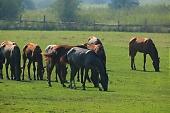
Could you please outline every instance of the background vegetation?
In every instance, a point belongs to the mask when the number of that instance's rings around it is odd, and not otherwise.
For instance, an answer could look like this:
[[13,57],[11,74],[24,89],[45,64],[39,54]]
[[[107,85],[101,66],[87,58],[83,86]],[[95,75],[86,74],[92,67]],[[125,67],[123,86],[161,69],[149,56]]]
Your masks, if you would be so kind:
[[[107,59],[107,71],[109,75],[109,92],[101,92],[97,89],[92,87],[94,86],[90,83],[87,83],[87,87],[86,91],[82,91],[81,84],[76,82],[77,88],[76,90],[72,90],[67,88],[63,88],[60,83],[52,82],[53,87],[49,88],[46,80],[43,81],[28,81],[27,77],[26,75],[26,80],[21,82],[4,80],[0,80],[0,107],[1,113],[28,113],[32,112],[41,113],[56,113],[60,112],[65,113],[92,113],[96,112],[101,113],[169,113],[170,111],[169,104],[170,106],[170,71],[170,48],[169,50],[170,44],[170,34],[152,33],[139,33],[105,32],[89,32],[57,31],[0,31],[0,42],[4,40],[11,40],[16,41],[20,48],[22,49],[26,43],[31,42],[38,43],[43,50],[44,50],[47,45],[52,44],[65,44],[74,45],[81,44],[87,41],[88,37],[92,35],[98,36],[102,41],[104,45],[106,51]],[[147,72],[142,72],[143,62],[143,55],[139,52],[136,57],[136,61],[137,71],[130,70],[130,60],[128,54],[128,44],[130,37],[136,35],[149,37],[153,39],[156,46],[158,50],[160,58],[160,68],[161,72],[158,73],[154,71],[151,60],[147,55],[147,64],[146,66]],[[55,75],[53,72],[52,76],[52,80],[55,81]],[[68,72],[67,78],[70,77]],[[44,78],[46,79],[46,72]],[[5,76],[5,69],[4,74]]]
[[[48,21],[74,21],[91,23],[98,22],[96,23],[117,24],[119,20],[120,25],[121,24],[155,24],[157,25],[162,24],[169,25],[170,23],[170,1],[168,0],[154,0],[154,2],[151,1],[153,0],[138,0],[129,0],[132,1],[136,1],[138,3],[135,8],[130,6],[134,4],[134,2],[128,2],[125,4],[129,4],[127,8],[126,6],[128,5],[123,5],[122,4],[121,9],[113,9],[108,6],[114,6],[113,1],[117,1],[115,0],[100,0],[98,1],[94,0],[90,1],[86,0],[82,0],[82,1],[79,6],[79,0],[74,0],[69,3],[69,6],[64,5],[64,2],[67,3],[67,0],[56,0],[47,0],[49,1],[43,0],[22,0],[22,1],[22,4],[16,7],[15,8],[19,7],[17,13],[13,13],[14,12],[13,7],[10,7],[10,2],[5,2],[9,4],[3,7],[2,2],[6,0],[1,0],[0,4],[0,18],[5,18],[4,14],[19,18],[20,15],[22,15],[23,19],[40,20],[42,20],[44,15],[46,15],[47,22]],[[8,11],[3,10],[7,9],[12,12],[15,16],[10,15],[11,13],[8,14]],[[21,1],[21,0],[13,0],[15,4],[20,2],[16,2],[17,1]]]

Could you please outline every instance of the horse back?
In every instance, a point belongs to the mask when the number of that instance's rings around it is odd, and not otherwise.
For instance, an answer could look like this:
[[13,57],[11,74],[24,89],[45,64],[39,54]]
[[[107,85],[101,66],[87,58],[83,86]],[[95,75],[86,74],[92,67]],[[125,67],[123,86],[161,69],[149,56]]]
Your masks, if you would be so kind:
[[129,43],[129,55],[132,55],[133,53],[138,51],[144,53],[149,54],[152,50],[156,51],[156,48],[154,42],[153,43],[152,39],[148,38],[139,37],[135,37],[131,39]]

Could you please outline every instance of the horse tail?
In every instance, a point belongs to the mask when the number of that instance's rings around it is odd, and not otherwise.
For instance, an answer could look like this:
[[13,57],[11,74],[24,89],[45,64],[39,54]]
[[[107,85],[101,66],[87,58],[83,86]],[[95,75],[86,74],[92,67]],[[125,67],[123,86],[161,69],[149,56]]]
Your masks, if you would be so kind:
[[20,48],[18,46],[14,46],[14,47],[11,54],[14,67],[14,73],[16,80],[20,80],[21,70],[21,57]]
[[27,45],[25,45],[23,49],[23,52],[25,52],[27,47],[29,46]]
[[129,46],[129,55],[130,57],[133,53],[133,47],[136,40],[136,37],[132,37],[134,38],[130,39]]

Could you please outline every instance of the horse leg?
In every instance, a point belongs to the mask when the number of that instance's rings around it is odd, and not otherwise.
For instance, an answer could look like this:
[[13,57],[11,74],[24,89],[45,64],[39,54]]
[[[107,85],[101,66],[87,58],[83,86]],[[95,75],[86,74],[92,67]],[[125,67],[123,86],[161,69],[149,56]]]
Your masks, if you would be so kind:
[[144,54],[144,61],[143,70],[146,71],[145,67],[146,61],[146,54],[144,52],[143,56]]
[[[35,61],[33,61],[33,70],[34,76],[34,80],[36,80],[36,70]],[[38,77],[37,75],[37,79],[38,81]],[[37,74],[38,74],[38,73],[37,72]]]
[[64,74],[67,74],[63,72],[67,70],[64,69],[66,69],[66,65],[58,64],[58,74],[60,81],[64,88],[65,87],[66,87],[64,83],[66,82],[66,75]]
[[135,61],[134,62],[135,58],[134,56],[131,56],[131,68],[132,70],[136,70]]
[[85,90],[85,83],[88,76],[88,69],[85,69],[85,74],[83,84],[83,90]]
[[15,80],[16,79],[15,75],[16,77],[15,72],[15,66],[11,64],[10,64],[11,76],[11,80]]
[[55,68],[56,78],[56,82],[58,82],[58,76],[57,78],[58,74],[58,64],[56,64]]
[[91,69],[91,79],[94,85],[94,87],[98,87],[99,85],[98,80],[99,82],[99,74],[96,69],[92,68],[94,69]]
[[0,79],[3,79],[3,73],[2,72],[3,68],[3,64],[0,64]]
[[69,86],[72,90],[73,86],[72,88],[72,82],[74,82],[74,86],[75,88],[75,83],[74,78],[78,70],[77,68],[76,70],[76,67],[70,65],[71,69],[70,84],[71,85]]
[[24,74],[26,61],[28,59],[24,58],[23,59],[23,71],[22,76],[22,80],[24,80]]
[[84,72],[84,68],[82,66],[81,71],[81,83],[83,83]]
[[9,80],[10,80],[8,72],[9,63],[8,59],[5,65],[6,67],[6,79]]
[[42,69],[41,71],[39,64],[37,64],[37,80],[41,80],[42,76],[41,78],[41,73]]
[[47,72],[47,76],[48,82],[49,87],[53,86],[51,84],[51,74],[54,67],[54,62],[53,64],[50,60],[47,64],[46,68]]
[[32,61],[30,59],[27,66],[28,70],[28,79],[31,80],[32,80],[30,74],[30,68]]
[[79,73],[80,75],[79,71],[80,73],[80,68],[77,72],[77,82],[80,82],[80,78]]

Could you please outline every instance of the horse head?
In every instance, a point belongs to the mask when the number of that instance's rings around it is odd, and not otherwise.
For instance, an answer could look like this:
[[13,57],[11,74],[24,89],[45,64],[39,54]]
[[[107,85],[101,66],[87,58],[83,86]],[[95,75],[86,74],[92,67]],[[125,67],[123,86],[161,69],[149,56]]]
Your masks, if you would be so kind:
[[40,78],[40,80],[43,80],[43,76],[45,71],[44,69],[43,62],[43,58],[42,54],[39,54],[37,60],[37,72]]
[[100,81],[102,86],[105,92],[106,91],[108,90],[108,83],[109,79],[108,78],[108,74],[106,72],[105,74],[102,78],[101,76],[101,81]]
[[160,66],[159,68],[160,61],[160,58],[159,57],[153,60],[153,65],[156,72],[157,72],[161,71],[159,70]]

